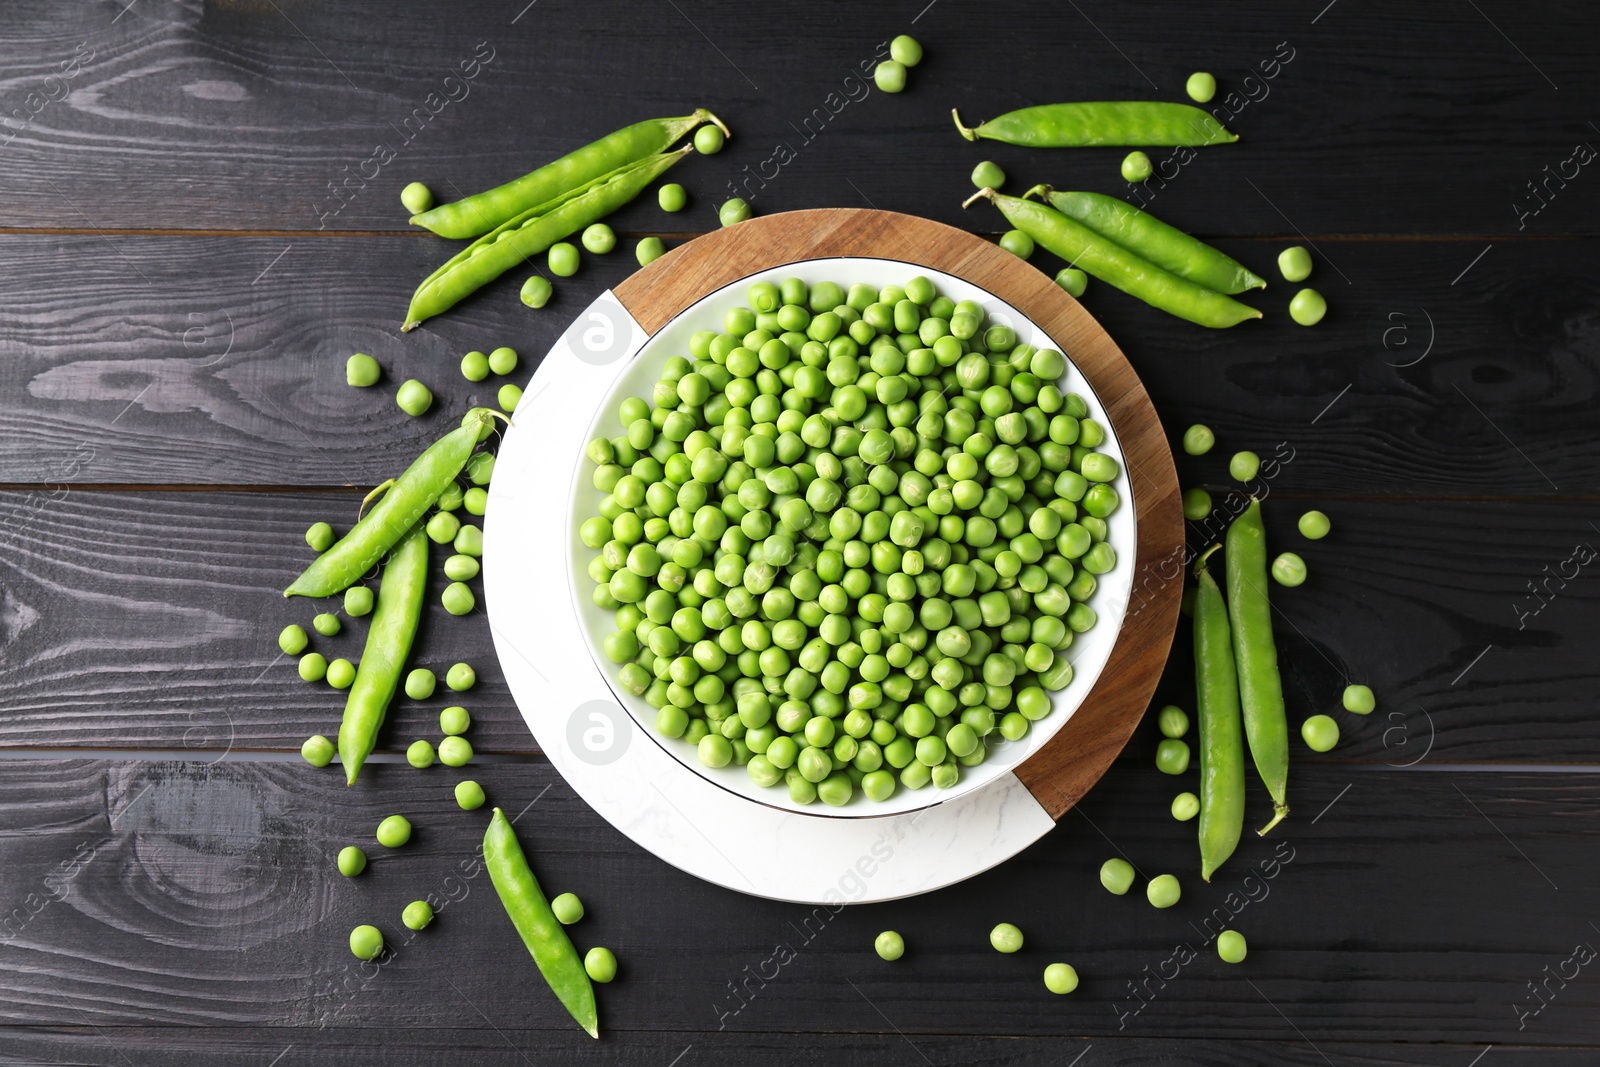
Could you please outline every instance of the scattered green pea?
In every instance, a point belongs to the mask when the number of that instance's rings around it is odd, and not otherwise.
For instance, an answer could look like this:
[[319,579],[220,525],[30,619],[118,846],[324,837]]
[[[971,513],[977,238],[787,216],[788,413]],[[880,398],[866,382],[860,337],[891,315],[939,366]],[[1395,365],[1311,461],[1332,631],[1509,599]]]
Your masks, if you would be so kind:
[[1286,281],[1298,283],[1309,277],[1313,269],[1313,260],[1308,250],[1303,246],[1293,246],[1283,250],[1278,257],[1278,265],[1281,273]]
[[1323,319],[1327,310],[1326,299],[1314,289],[1306,288],[1299,291],[1291,300],[1289,307],[1290,317],[1297,323],[1304,326],[1313,326]]
[[1121,175],[1128,183],[1140,183],[1149,179],[1153,172],[1152,162],[1148,154],[1142,151],[1137,150],[1130,153],[1125,157],[1120,166]]
[[464,737],[456,736],[447,736],[439,744],[437,750],[439,760],[447,766],[456,767],[463,766],[472,760],[473,752],[471,744]]
[[315,631],[324,636],[335,636],[342,630],[342,625],[338,617],[331,613],[322,613],[315,616],[312,624]]
[[383,934],[376,927],[369,925],[359,925],[352,930],[349,941],[351,951],[358,959],[371,960],[381,954],[384,948]]
[[434,196],[430,188],[421,182],[411,182],[402,189],[400,196],[403,206],[413,215],[420,214],[429,210],[434,204]]
[[370,614],[374,607],[375,597],[373,590],[369,586],[357,585],[351,587],[345,591],[343,598],[344,611],[351,617],[359,618]]
[[446,676],[446,684],[450,690],[459,692],[471,689],[475,684],[477,677],[474,669],[468,664],[464,662],[458,662],[450,667]]
[[1200,802],[1195,793],[1185,791],[1179,794],[1173,799],[1171,806],[1171,813],[1177,821],[1188,821],[1194,819],[1200,812]]
[[1176,876],[1169,874],[1161,874],[1152,879],[1147,887],[1147,899],[1154,907],[1163,909],[1175,905],[1181,897],[1181,886]]
[[1233,455],[1229,462],[1229,472],[1231,477],[1240,482],[1249,482],[1257,476],[1260,468],[1260,460],[1258,455],[1251,451],[1241,451]]
[[1310,540],[1319,540],[1327,536],[1331,529],[1331,522],[1326,514],[1318,510],[1311,510],[1303,514],[1298,521],[1298,528],[1301,535]]
[[310,765],[316,767],[327,767],[335,754],[335,748],[332,742],[326,737],[322,735],[313,735],[302,744],[301,751],[302,758]]
[[1192,521],[1196,521],[1206,518],[1213,511],[1213,501],[1208,491],[1202,488],[1195,487],[1184,491],[1182,498],[1182,508],[1185,519]]
[[893,59],[878,62],[874,70],[874,81],[878,88],[884,92],[893,94],[901,92],[905,89],[907,81],[907,65]]
[[1156,767],[1164,773],[1171,775],[1182,775],[1188,768],[1191,754],[1189,746],[1185,741],[1175,738],[1165,738],[1159,743],[1156,758]]
[[278,641],[281,651],[287,655],[298,655],[305,650],[309,642],[308,636],[305,630],[297,624],[289,624],[280,633]]
[[337,658],[328,663],[326,673],[326,680],[331,687],[337,690],[348,690],[353,683],[357,674],[356,667],[346,658]]
[[468,555],[456,554],[446,559],[444,566],[444,571],[447,577],[456,582],[469,580],[477,576],[480,570],[479,561],[473,557]]
[[617,975],[618,963],[614,953],[608,948],[597,946],[588,951],[584,959],[584,969],[593,981],[603,984],[613,981]]
[[496,462],[496,457],[493,453],[485,452],[480,452],[471,456],[466,463],[464,471],[474,485],[482,486],[490,482]]
[[902,935],[893,930],[886,930],[879,933],[874,940],[874,950],[881,959],[893,962],[903,957],[905,950],[905,944]]
[[1215,439],[1214,433],[1209,427],[1202,424],[1193,424],[1185,432],[1182,439],[1183,450],[1189,455],[1198,456],[1208,453],[1214,445]]
[[603,254],[608,253],[614,249],[616,244],[616,235],[610,226],[602,222],[596,222],[585,228],[580,237],[583,247],[590,252],[596,254]]
[[1028,259],[1033,253],[1035,249],[1035,243],[1029,235],[1019,230],[1009,230],[999,240],[999,247],[1023,259]]
[[519,363],[519,357],[517,352],[509,347],[502,346],[495,349],[488,355],[488,360],[491,371],[498,375],[509,375],[515,371]]
[[1215,78],[1212,74],[1204,72],[1197,72],[1190,75],[1186,82],[1186,94],[1197,103],[1206,103],[1213,99],[1217,88],[1217,83]]
[[467,614],[474,610],[476,603],[476,599],[471,589],[462,582],[455,582],[446,587],[441,597],[441,602],[446,610],[450,614],[459,616]]
[[420,739],[413,742],[407,749],[406,756],[408,763],[415,768],[422,769],[432,766],[436,757],[434,746],[425,739]]
[[486,801],[486,795],[480,784],[471,780],[464,780],[456,785],[454,793],[458,806],[464,810],[475,810],[481,807]]
[[979,163],[971,173],[971,181],[975,187],[999,189],[1006,182],[1006,174],[996,162],[986,160]]
[[1016,952],[1022,948],[1024,938],[1021,930],[1012,923],[999,923],[991,930],[990,941],[995,950],[1007,954]]
[[398,848],[406,844],[410,839],[412,831],[411,823],[403,816],[398,814],[387,817],[381,821],[376,831],[376,839],[382,845],[388,848]]
[[547,252],[547,266],[551,274],[561,277],[570,277],[576,273],[580,265],[580,257],[577,247],[570,242],[562,241],[552,245]]
[[1278,555],[1271,565],[1272,576],[1278,583],[1287,587],[1299,586],[1305,582],[1307,575],[1307,568],[1303,559],[1297,553],[1285,552]]
[[1242,962],[1246,957],[1248,951],[1245,937],[1236,931],[1230,930],[1225,930],[1217,937],[1217,948],[1219,956],[1225,963],[1236,964]]
[[1189,718],[1183,709],[1175,705],[1166,705],[1161,708],[1158,714],[1158,728],[1163,736],[1169,738],[1181,738],[1185,736],[1189,727]]
[[1375,708],[1375,697],[1370,687],[1359,684],[1347,685],[1341,698],[1344,709],[1350,712],[1363,715],[1370,714]]
[[419,931],[428,926],[434,918],[434,909],[426,900],[418,900],[410,903],[402,911],[402,923],[410,930]]
[[1111,858],[1104,862],[1100,870],[1100,881],[1105,888],[1115,895],[1126,895],[1132,886],[1135,876],[1135,869],[1127,860],[1120,858]]
[[1079,981],[1078,975],[1073,967],[1064,963],[1052,963],[1044,969],[1044,983],[1047,989],[1054,994],[1063,995],[1071,993],[1078,987]]
[[686,191],[682,185],[677,183],[669,183],[660,187],[658,191],[658,203],[662,210],[671,213],[675,213],[683,210],[687,203],[687,196]]
[[335,538],[331,526],[325,522],[317,522],[308,528],[305,537],[307,544],[315,551],[319,553],[324,552],[333,545]]
[[923,48],[917,40],[907,35],[898,35],[891,41],[889,49],[891,58],[908,68],[917,66],[923,57]]
[[486,490],[480,487],[473,487],[464,493],[464,505],[467,512],[472,515],[481,517],[485,514],[488,495]]
[[355,353],[347,358],[346,370],[347,384],[353,387],[363,388],[375,385],[381,377],[381,367],[374,358],[364,353]]
[[419,700],[425,700],[434,694],[436,687],[436,676],[429,668],[415,668],[407,675],[404,686],[405,694],[412,699]]
[[752,217],[752,211],[749,204],[741,198],[735,197],[725,202],[719,209],[718,215],[721,226],[725,228],[747,220]]
[[480,351],[470,351],[462,358],[460,366],[462,375],[468,380],[474,382],[481,381],[487,378],[490,372],[490,368],[487,355]]
[[543,308],[550,300],[554,292],[552,283],[545,277],[536,274],[529,276],[520,289],[519,298],[524,305],[531,308]]
[[501,409],[508,414],[514,413],[519,404],[523,394],[523,388],[510,382],[501,386],[497,393],[497,402]]
[[353,878],[360,874],[366,869],[368,862],[366,855],[358,846],[345,846],[339,853],[337,859],[337,866],[340,873],[346,877]]
[[707,155],[715,154],[721,150],[725,142],[725,135],[721,128],[713,124],[707,124],[696,130],[693,140],[695,149],[698,153]]
[[581,920],[585,914],[585,909],[579,897],[572,893],[567,892],[558,895],[551,902],[551,909],[558,921],[564,925],[572,925]]
[[300,658],[298,668],[300,677],[305,681],[310,682],[320,681],[325,677],[328,664],[326,658],[319,653],[312,652],[306,654]]
[[1303,723],[1301,729],[1302,737],[1308,747],[1319,753],[1330,751],[1337,745],[1340,734],[1337,722],[1329,716],[1320,714],[1308,717]]
[[442,710],[440,714],[440,722],[441,732],[450,736],[464,734],[470,726],[471,720],[470,713],[462,706],[452,706]]
[[482,532],[481,528],[473,524],[464,524],[455,539],[454,546],[456,553],[476,557],[482,557]]
[[[646,266],[665,254],[666,249],[662,240],[657,237],[647,237],[640,240],[636,248],[636,258],[640,266]],[[704,127],[700,132],[717,129],[714,127]]]
[[1083,296],[1086,290],[1088,282],[1088,277],[1087,273],[1077,268],[1067,267],[1058,272],[1054,279],[1056,284],[1070,295],[1077,297]]
[[416,417],[423,415],[432,407],[434,396],[427,386],[415,379],[409,379],[397,389],[396,403],[406,414]]

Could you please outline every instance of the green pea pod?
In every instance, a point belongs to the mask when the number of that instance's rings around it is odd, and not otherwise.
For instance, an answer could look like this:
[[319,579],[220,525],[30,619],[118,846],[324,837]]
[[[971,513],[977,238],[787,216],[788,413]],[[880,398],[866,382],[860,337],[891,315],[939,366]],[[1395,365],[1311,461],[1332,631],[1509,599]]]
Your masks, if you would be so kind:
[[1116,244],[1183,278],[1222,294],[1236,294],[1249,289],[1266,287],[1266,281],[1224,253],[1162,221],[1128,202],[1098,193],[1057,191],[1047,185],[1038,185],[1024,194],[1024,199],[1037,194],[1045,197],[1054,208]]
[[362,657],[349,693],[338,737],[338,750],[349,784],[353,784],[366,757],[371,753],[392,697],[398,688],[421,616],[428,575],[429,540],[419,522],[400,541],[384,567]]
[[501,808],[496,807],[482,844],[485,863],[504,908],[547,983],[576,1021],[593,1037],[598,1038],[597,1010],[592,984],[576,950],[561,923],[556,918],[531,869],[509,821]]
[[409,331],[425,320],[444,312],[479,288],[566,237],[625,205],[661,174],[693,149],[692,145],[629,164],[549,202],[528,209],[478,239],[423,281],[413,296],[402,331]]
[[1009,112],[973,128],[964,127],[956,110],[951,110],[959,133],[971,142],[980,138],[1031,147],[1142,146],[1200,146],[1236,142],[1239,136],[1225,129],[1212,115],[1188,104],[1158,101],[1116,101],[1108,102],[1075,102],[1039,105]]
[[340,593],[365,575],[416,523],[460,473],[487,423],[495,416],[487,409],[474,409],[480,417],[463,419],[463,424],[430,446],[393,484],[374,508],[356,523],[344,537],[321,555],[285,590],[284,596],[326,597]]
[[1265,537],[1259,502],[1253,499],[1247,510],[1230,524],[1225,541],[1227,591],[1245,732],[1255,765],[1274,802],[1275,816],[1259,833],[1264,835],[1287,815],[1288,733],[1285,706],[1272,629]]
[[1198,587],[1194,607],[1193,627],[1199,748],[1200,806],[1198,833],[1203,879],[1209,882],[1213,874],[1235,851],[1243,829],[1245,793],[1244,759],[1239,688],[1227,608],[1217,583],[1205,568],[1206,558],[1216,550],[1215,546],[1200,557],[1196,568]]
[[506,184],[412,216],[410,222],[445,238],[468,239],[484,234],[535,205],[544,204],[632,162],[666,150],[675,140],[709,120],[727,134],[729,129],[711,112],[701,107],[691,115],[647,120],[627,126]]
[[1194,323],[1213,328],[1225,328],[1263,315],[1260,311],[1179,276],[1126,249],[1049,206],[1000,194],[986,187],[966,202],[982,197],[993,200],[1013,226],[1056,255],[1101,280],[1157,308]]

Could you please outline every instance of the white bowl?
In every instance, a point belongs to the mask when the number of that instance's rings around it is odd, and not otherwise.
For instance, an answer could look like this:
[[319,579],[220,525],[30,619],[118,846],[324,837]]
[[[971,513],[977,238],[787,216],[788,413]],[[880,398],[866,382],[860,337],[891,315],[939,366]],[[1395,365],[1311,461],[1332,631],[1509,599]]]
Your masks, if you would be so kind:
[[829,280],[846,287],[859,282],[880,288],[924,275],[952,300],[974,300],[987,309],[989,322],[1013,326],[1020,341],[1064,352],[1069,365],[1058,386],[1085,397],[1091,415],[1107,429],[1106,441],[1097,450],[1114,457],[1123,469],[1113,484],[1123,503],[1108,520],[1108,540],[1118,555],[1115,569],[1100,578],[1092,603],[1099,621],[1087,634],[1078,634],[1068,650],[1074,665],[1073,681],[1053,696],[1054,709],[1019,742],[1006,742],[991,733],[989,757],[977,767],[963,768],[959,782],[949,789],[898,787],[890,799],[876,803],[859,794],[846,806],[834,808],[817,801],[807,806],[793,802],[784,786],[762,787],[751,781],[742,765],[711,769],[698,762],[694,745],[659,735],[654,728],[656,709],[615,682],[618,667],[603,655],[602,640],[615,629],[613,613],[595,606],[587,566],[595,552],[580,541],[577,529],[584,519],[597,513],[602,494],[592,484],[593,465],[581,457],[572,474],[568,512],[568,585],[588,649],[617,699],[651,742],[666,750],[684,769],[750,801],[818,817],[853,818],[884,816],[923,809],[983,788],[1027,759],[1066,723],[1093,687],[1112,650],[1129,602],[1136,542],[1134,495],[1120,443],[1100,400],[1071,360],[1071,355],[1003,300],[957,277],[911,263],[884,259],[851,257],[804,260],[755,273],[703,297],[664,325],[619,372],[591,422],[585,438],[621,435],[617,406],[628,396],[649,397],[666,361],[676,354],[688,358],[690,335],[704,329],[720,330],[726,310],[747,304],[744,295],[751,283],[797,277],[810,285]]

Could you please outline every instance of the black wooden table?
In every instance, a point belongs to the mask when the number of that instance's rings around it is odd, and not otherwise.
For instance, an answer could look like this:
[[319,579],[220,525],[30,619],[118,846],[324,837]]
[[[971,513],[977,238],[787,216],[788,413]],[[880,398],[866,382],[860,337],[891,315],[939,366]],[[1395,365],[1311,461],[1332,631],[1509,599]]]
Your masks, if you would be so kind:
[[[0,951],[0,1064],[895,1064],[1589,1064],[1600,1061],[1600,734],[1594,723],[1600,313],[1595,9],[1580,3],[1082,3],[730,4],[711,0],[317,4],[308,0],[9,0],[0,19]],[[396,756],[446,700],[402,703],[378,763],[355,790],[299,761],[300,740],[336,726],[340,694],[301,681],[273,637],[310,611],[276,594],[309,557],[300,536],[315,519],[347,522],[361,495],[490,390],[456,373],[462,352],[508,344],[536,358],[594,295],[628,275],[637,237],[688,240],[736,188],[760,211],[871,204],[996,233],[992,208],[960,209],[974,163],[993,157],[1015,180],[1126,194],[1115,149],[1046,153],[962,142],[949,123],[1053,99],[1179,98],[1189,71],[1214,71],[1239,144],[1167,166],[1143,193],[1151,210],[1269,273],[1287,243],[1311,244],[1331,313],[1315,330],[1290,324],[1281,281],[1259,298],[1268,320],[1219,333],[1192,328],[1095,283],[1085,301],[1130,355],[1171,431],[1208,422],[1220,448],[1179,465],[1185,483],[1226,489],[1225,457],[1239,447],[1290,457],[1270,484],[1270,536],[1287,548],[1300,510],[1326,509],[1335,533],[1304,548],[1311,580],[1277,596],[1292,717],[1334,710],[1345,739],[1324,757],[1295,744],[1292,817],[1276,840],[1250,840],[1212,886],[1196,878],[1192,830],[1166,812],[1179,783],[1153,770],[1154,722],[1058,829],[997,871],[920,899],[829,912],[765,902],[703,884],[662,864],[594,815],[539,756],[494,664],[486,621],[430,610],[417,654],[426,663],[475,662],[476,774],[535,846],[542,879],[588,901],[583,940],[616,949],[623,977],[602,992],[604,1041],[580,1034],[547,993],[471,857],[482,819],[453,809],[447,773],[411,771]],[[502,181],[620,124],[709,105],[735,128],[727,150],[677,168],[692,208],[668,217],[645,199],[614,219],[624,250],[587,261],[542,312],[521,307],[512,277],[411,335],[397,331],[408,294],[448,246],[407,226],[398,190],[420,179],[448,198]],[[1099,889],[1096,868],[1117,852],[1184,877],[1186,899],[1167,913]],[[343,357],[358,349],[436,389],[436,413],[408,419],[384,391],[347,388]],[[393,810],[413,813],[419,833],[408,851],[349,883],[332,858]],[[928,50],[902,96],[869,90],[859,75],[903,31]],[[381,966],[360,966],[344,948],[350,926],[376,917],[396,946]],[[1221,919],[1250,937],[1247,963],[1222,965],[1204,931]],[[1181,639],[1158,700],[1192,706],[1191,667]],[[405,941],[400,906],[430,893],[442,906],[434,927]],[[1371,684],[1380,709],[1364,720],[1334,709],[1347,679]],[[1029,933],[1019,958],[994,954],[983,936],[1002,917]],[[1038,976],[1056,958],[1076,965],[1082,988],[1055,998]],[[871,954],[872,935],[892,925],[912,947],[894,966]]]

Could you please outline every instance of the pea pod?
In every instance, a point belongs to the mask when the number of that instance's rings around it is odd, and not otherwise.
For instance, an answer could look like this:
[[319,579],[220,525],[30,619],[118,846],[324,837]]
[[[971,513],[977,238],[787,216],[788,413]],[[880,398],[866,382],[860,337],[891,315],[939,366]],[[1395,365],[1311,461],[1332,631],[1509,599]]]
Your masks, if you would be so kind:
[[597,1011],[592,984],[578,954],[531,871],[525,855],[503,810],[497,806],[483,840],[484,861],[504,908],[547,983],[576,1021],[593,1037],[598,1038]]
[[348,784],[353,784],[361,766],[374,747],[377,734],[400,680],[421,616],[427,581],[429,542],[419,522],[400,541],[384,567],[362,657],[349,693],[338,737],[338,747]]
[[1039,194],[1057,210],[1118,245],[1183,278],[1222,294],[1236,294],[1249,289],[1266,287],[1266,281],[1229,256],[1123,200],[1097,193],[1057,191],[1047,185],[1038,185],[1024,194],[1024,199]]
[[951,110],[959,133],[971,142],[980,138],[1031,147],[1137,146],[1201,146],[1238,141],[1238,135],[1227,130],[1208,113],[1188,104],[1159,101],[1115,101],[1107,102],[1075,102],[1038,105],[1009,112],[973,128],[964,127],[957,111]]
[[1288,767],[1288,734],[1285,706],[1273,635],[1268,588],[1265,536],[1259,501],[1253,499],[1247,510],[1230,524],[1225,541],[1228,600],[1244,727],[1255,765],[1274,802],[1275,816],[1259,833],[1264,835],[1287,815],[1286,786]]
[[629,125],[506,184],[412,216],[410,222],[445,238],[468,239],[484,234],[535,205],[544,204],[632,162],[663,151],[684,134],[709,121],[727,134],[727,127],[709,111],[702,108],[687,116],[652,119]]
[[460,473],[493,413],[486,409],[474,409],[478,417],[464,419],[462,425],[431,445],[390,487],[375,507],[356,523],[343,538],[322,554],[285,590],[284,596],[324,597],[340,593],[366,574],[416,523]]
[[1209,882],[1213,873],[1234,853],[1242,833],[1245,796],[1244,760],[1239,687],[1227,609],[1220,589],[1204,565],[1215,546],[1200,557],[1196,569],[1198,589],[1195,600],[1193,624],[1200,769],[1200,809],[1198,833],[1203,879]]
[[636,197],[647,185],[693,149],[689,146],[628,164],[554,200],[530,208],[481,237],[426,278],[413,295],[402,331],[409,331],[427,319],[444,312],[469,294],[564,238],[611,213]]
[[1262,315],[1260,311],[1179,276],[1105,238],[1046,204],[1003,195],[986,187],[966,202],[982,197],[994,202],[1013,226],[1056,255],[1101,280],[1153,306],[1191,322],[1213,328],[1225,328]]

